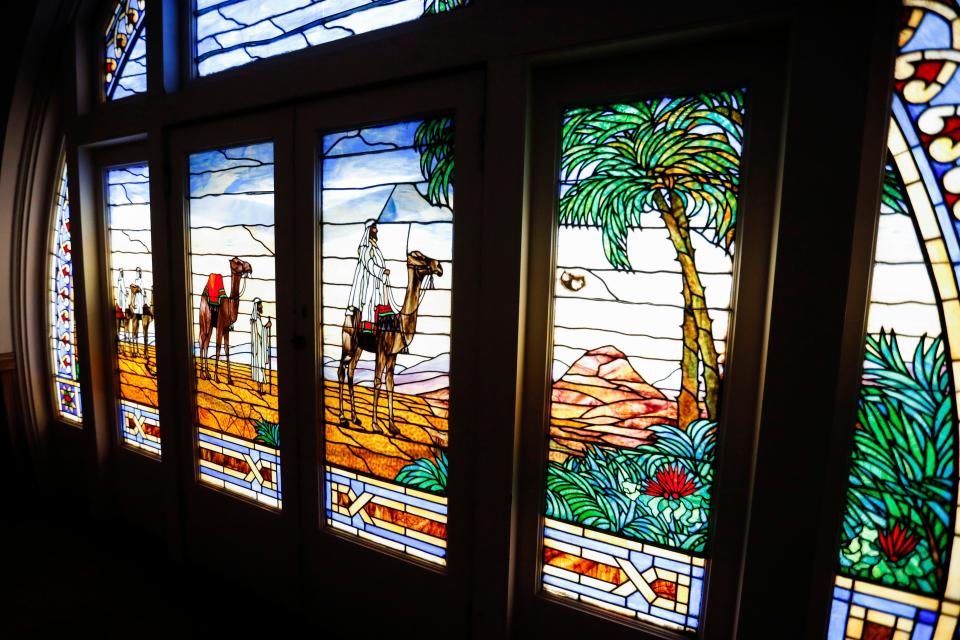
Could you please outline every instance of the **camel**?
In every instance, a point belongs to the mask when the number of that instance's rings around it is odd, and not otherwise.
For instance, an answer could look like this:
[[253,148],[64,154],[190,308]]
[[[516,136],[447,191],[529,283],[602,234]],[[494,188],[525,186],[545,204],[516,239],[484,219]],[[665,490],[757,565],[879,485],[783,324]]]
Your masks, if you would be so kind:
[[[387,427],[391,436],[401,433],[394,423],[393,389],[394,385],[394,372],[397,356],[409,346],[416,334],[417,316],[423,293],[424,280],[431,275],[443,276],[443,269],[439,261],[428,257],[416,250],[407,255],[407,287],[399,314],[399,331],[379,330],[374,341],[364,341],[356,329],[360,323],[360,310],[345,317],[342,329],[342,354],[338,368],[340,423],[344,428],[351,422],[355,425],[361,425],[356,413],[353,381],[354,373],[363,351],[373,352],[375,356],[375,365],[373,411],[371,426],[374,432],[384,433],[377,420],[380,391],[385,378],[388,409]],[[344,413],[343,387],[345,379],[348,385],[351,420]]]
[[[247,276],[252,275],[252,268],[250,264],[235,256],[229,261],[230,271],[230,294],[220,303],[216,321],[217,336],[216,340],[214,381],[219,383],[219,365],[221,341],[224,347],[228,384],[233,384],[229,363],[229,335],[238,316],[241,280]],[[213,310],[208,301],[207,296],[201,295],[199,318],[200,332],[200,350],[201,376],[205,379],[210,379],[207,357],[213,326],[212,318]]]

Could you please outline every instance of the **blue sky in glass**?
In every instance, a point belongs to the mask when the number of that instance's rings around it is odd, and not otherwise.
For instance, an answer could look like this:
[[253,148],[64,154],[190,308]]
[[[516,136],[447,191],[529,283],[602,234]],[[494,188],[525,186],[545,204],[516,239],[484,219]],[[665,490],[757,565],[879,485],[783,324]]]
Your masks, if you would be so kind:
[[147,86],[146,57],[147,53],[146,46],[145,4],[136,0],[122,0],[116,6],[105,34],[104,85],[104,93],[107,100],[114,100],[146,92]]
[[418,19],[427,13],[439,13],[467,3],[467,0],[242,0],[197,0],[195,12],[196,26],[195,60],[199,75],[204,76],[266,58]]
[[191,295],[195,327],[195,341],[199,332],[197,328],[200,294],[210,272],[223,274],[225,287],[229,288],[229,259],[237,256],[250,263],[253,269],[253,275],[246,279],[237,321],[231,334],[230,361],[247,364],[250,360],[250,315],[253,298],[260,297],[264,303],[264,315],[274,319],[271,355],[276,371],[276,319],[274,216],[274,145],[268,142],[249,146],[207,151],[192,154],[189,159],[190,183],[190,227],[192,286]]

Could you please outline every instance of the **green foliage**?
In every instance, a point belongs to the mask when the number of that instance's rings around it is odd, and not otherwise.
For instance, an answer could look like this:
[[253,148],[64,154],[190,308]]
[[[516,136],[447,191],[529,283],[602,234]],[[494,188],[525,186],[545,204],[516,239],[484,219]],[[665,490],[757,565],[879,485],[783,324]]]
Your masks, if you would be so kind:
[[424,0],[424,15],[430,15],[443,13],[465,5],[470,1],[468,0]]
[[446,493],[448,474],[448,462],[445,452],[441,451],[434,461],[428,458],[421,458],[402,468],[395,478],[396,482],[422,490],[443,495]]
[[881,195],[881,202],[889,208],[895,213],[908,214],[904,187],[897,173],[892,164],[889,160],[885,167]]
[[[686,431],[670,425],[651,426],[655,436],[652,442],[630,450],[613,450],[591,446],[582,458],[571,456],[561,464],[553,462],[548,463],[546,499],[546,516],[640,540],[687,551],[699,552],[704,549],[708,531],[710,498],[713,476],[716,422],[700,420],[690,423]],[[688,491],[673,496],[655,495],[653,491],[669,470],[679,470],[691,484]]]
[[454,148],[454,131],[452,118],[447,117],[424,119],[414,133],[414,145],[420,155],[420,167],[422,174],[427,181],[427,200],[433,205],[450,207],[455,173]]
[[743,135],[744,92],[737,90],[679,98],[651,99],[602,107],[576,108],[566,112],[562,130],[561,177],[566,186],[560,197],[559,218],[560,224],[600,226],[605,256],[612,267],[627,270],[631,269],[627,249],[627,231],[640,226],[642,217],[650,212],[669,213],[662,210],[664,202],[675,202],[690,216],[704,217],[705,237],[728,252],[732,249],[737,217],[737,202],[740,180],[740,157]]
[[[878,337],[868,336],[858,410],[858,420],[843,523],[840,562],[844,573],[926,593],[936,593],[941,585],[950,535],[950,515],[954,502],[954,411],[944,349],[940,338],[921,338],[909,366],[902,358],[896,335],[881,331]],[[902,557],[892,557],[881,547],[879,537],[899,523],[917,542],[914,549]]]
[[263,420],[257,420],[254,425],[257,435],[254,440],[276,449],[280,449],[280,435],[278,423],[273,423]]

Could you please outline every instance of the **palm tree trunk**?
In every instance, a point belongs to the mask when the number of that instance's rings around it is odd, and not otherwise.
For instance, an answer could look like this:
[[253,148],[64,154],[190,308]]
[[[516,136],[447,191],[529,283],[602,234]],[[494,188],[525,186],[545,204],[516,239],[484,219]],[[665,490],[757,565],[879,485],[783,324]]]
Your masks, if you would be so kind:
[[[675,248],[682,275],[684,303],[684,349],[682,363],[682,380],[688,375],[689,359],[688,351],[693,350],[693,385],[682,382],[682,386],[699,390],[697,351],[702,362],[705,395],[704,402],[708,417],[712,420],[717,419],[720,381],[717,353],[712,331],[712,321],[708,312],[703,285],[696,267],[694,252],[689,229],[689,222],[682,202],[671,192],[669,206],[661,194],[657,194],[656,199],[671,240]],[[692,417],[685,413],[682,406],[678,406],[679,426],[684,427],[691,421],[700,418],[699,406],[695,405]],[[681,399],[684,393],[682,388]]]

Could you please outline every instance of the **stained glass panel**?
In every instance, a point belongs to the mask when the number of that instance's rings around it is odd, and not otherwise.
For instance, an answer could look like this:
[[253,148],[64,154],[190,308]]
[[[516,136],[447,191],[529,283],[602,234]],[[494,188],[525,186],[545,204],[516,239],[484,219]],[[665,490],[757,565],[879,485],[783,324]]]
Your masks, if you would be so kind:
[[67,170],[65,160],[61,159],[57,184],[51,237],[49,272],[50,289],[48,294],[51,356],[54,391],[60,417],[79,425],[82,419],[82,406],[79,379],[79,369],[74,301],[74,274],[73,269]]
[[105,33],[103,79],[105,100],[114,100],[146,92],[147,86],[146,51],[146,0],[122,0],[115,5]]
[[554,292],[553,361],[542,574],[543,590],[628,617],[682,630],[695,631],[700,623],[720,399],[730,321],[744,113],[743,90],[569,109],[563,116]]
[[109,278],[112,294],[111,316],[114,320],[117,382],[119,391],[119,425],[122,441],[127,446],[157,455],[161,453],[157,383],[152,258],[152,243],[149,189],[149,168],[145,163],[111,168],[106,171],[106,211],[109,248]]
[[325,438],[325,503],[327,524],[338,530],[436,564],[446,563],[448,409],[449,405],[454,154],[452,119],[441,117],[328,134],[323,138],[320,212],[322,285],[324,430]]
[[954,638],[960,609],[960,571],[953,567],[960,557],[956,529],[957,473],[957,402],[955,376],[960,369],[960,306],[957,289],[957,269],[960,265],[958,157],[955,149],[960,123],[956,114],[960,84],[956,74],[958,7],[954,0],[926,3],[905,0],[895,81],[886,167],[877,230],[865,349],[845,506],[839,538],[838,566],[828,636],[832,640],[852,638]]
[[282,507],[278,402],[274,219],[274,155],[272,142],[248,146],[213,150],[192,154],[189,159],[190,183],[189,211],[190,231],[191,292],[196,380],[197,435],[200,481],[277,509]]
[[425,16],[446,12],[467,4],[469,0],[197,0],[195,11],[196,29],[195,60],[199,76],[205,76],[263,59],[415,20]]

